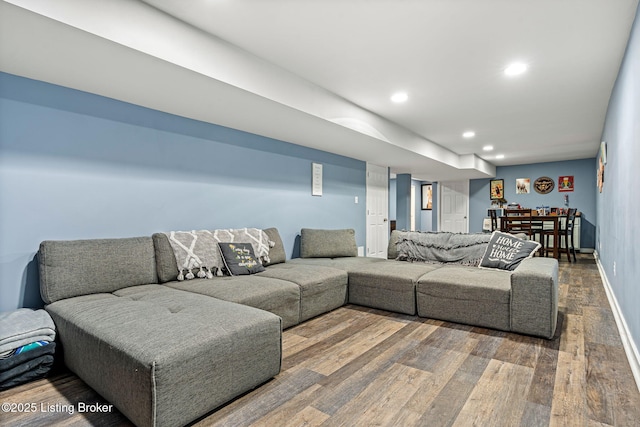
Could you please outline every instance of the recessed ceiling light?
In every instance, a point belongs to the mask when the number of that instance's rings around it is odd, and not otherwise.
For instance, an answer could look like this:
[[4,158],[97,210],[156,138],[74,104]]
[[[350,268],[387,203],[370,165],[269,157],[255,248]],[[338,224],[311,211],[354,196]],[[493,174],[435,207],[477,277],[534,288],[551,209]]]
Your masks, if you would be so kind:
[[408,94],[404,92],[397,92],[391,96],[391,101],[395,103],[400,103],[404,102],[408,100]]
[[462,134],[462,136],[465,138],[471,138],[475,136],[475,132],[473,131],[467,131]]
[[491,145],[487,145],[483,147],[483,151],[491,151],[495,148]]
[[520,62],[516,62],[511,64],[506,68],[505,67],[504,73],[508,76],[514,76],[519,75],[525,72],[526,72],[527,68],[528,68],[527,64]]
[[498,156],[497,154],[495,158],[498,159],[504,159],[505,157],[505,155],[503,154],[499,154]]

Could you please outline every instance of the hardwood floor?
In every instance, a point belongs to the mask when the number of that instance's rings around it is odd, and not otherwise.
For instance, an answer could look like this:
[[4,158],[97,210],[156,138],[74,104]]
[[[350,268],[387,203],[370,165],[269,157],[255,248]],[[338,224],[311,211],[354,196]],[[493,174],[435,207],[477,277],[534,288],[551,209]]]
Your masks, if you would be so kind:
[[[416,426],[640,426],[640,393],[634,381],[596,265],[591,255],[581,254],[577,264],[560,263],[560,317],[555,340],[547,340],[354,306],[346,306],[285,331],[283,338],[284,354],[282,372],[272,380],[196,422],[195,426],[369,426],[373,425]],[[72,405],[105,401],[73,375],[63,370],[49,378],[0,393],[0,404],[5,402]],[[0,412],[0,425],[13,426],[34,425],[109,426],[130,425],[115,409],[111,413],[96,415],[50,411],[16,415]]]

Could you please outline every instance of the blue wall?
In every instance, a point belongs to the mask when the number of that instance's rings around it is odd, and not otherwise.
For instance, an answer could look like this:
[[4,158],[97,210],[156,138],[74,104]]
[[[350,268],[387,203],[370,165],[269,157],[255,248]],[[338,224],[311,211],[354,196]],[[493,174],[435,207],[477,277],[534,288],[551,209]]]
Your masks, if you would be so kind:
[[[638,281],[640,274],[640,251],[638,247],[640,240],[640,200],[637,195],[640,184],[640,173],[638,167],[640,155],[640,9],[638,9],[628,45],[609,104],[602,138],[607,144],[607,162],[604,175],[604,187],[602,193],[596,192],[596,199],[598,216],[596,248],[607,279],[615,295],[636,347],[640,344],[640,288]],[[597,166],[597,160],[591,163],[594,170]]]
[[[515,202],[526,208],[535,208],[539,206],[564,207],[564,196],[569,195],[569,207],[577,208],[582,214],[580,244],[582,248],[595,248],[596,220],[597,216],[595,191],[596,185],[596,170],[594,166],[594,159],[583,159],[579,160],[498,167],[496,171],[496,179],[504,179],[505,199],[510,203]],[[490,179],[470,180],[470,232],[477,232],[482,231],[482,221],[491,203],[489,196]],[[533,183],[538,177],[547,176],[553,179],[556,185],[551,193],[543,195],[536,192],[533,188]],[[574,192],[558,192],[558,178],[565,175],[574,175]],[[531,188],[529,194],[516,194],[515,184],[517,178],[530,178]]]
[[[410,219],[411,213],[411,194],[412,180],[410,174],[398,174],[395,181],[396,183],[396,228],[399,230],[411,230],[411,223]],[[418,203],[417,199],[414,208],[415,208]],[[419,226],[415,223],[416,228]]]
[[[296,238],[301,228],[355,228],[358,246],[365,246],[365,203],[354,204],[354,196],[366,200],[366,164],[360,161],[177,116],[54,85],[0,73],[0,311],[40,305],[37,268],[34,258],[40,242],[46,239],[73,239],[139,236],[159,231],[240,227],[279,227],[289,258],[295,254]],[[311,162],[323,163],[323,197],[311,197]]]
[[[438,206],[437,201],[437,183],[434,183],[422,181],[417,183],[417,198],[418,196],[417,205],[418,212],[416,215],[418,226],[417,226],[420,231],[433,231],[437,229],[437,226],[434,226],[434,219],[436,216]],[[432,210],[421,210],[422,202],[422,188],[420,187],[424,184],[432,184]]]
[[[422,210],[421,187],[422,184],[428,184],[429,182],[414,180],[412,179],[410,184],[416,186],[416,208],[415,210],[416,226],[417,231],[432,231],[437,228],[433,224],[433,219],[436,215],[435,213],[437,209],[437,195],[436,190],[437,186],[434,182],[433,189],[433,193],[432,197],[433,203],[433,210]],[[394,178],[389,180],[389,220],[397,220],[397,179]],[[406,196],[410,199],[410,193]]]

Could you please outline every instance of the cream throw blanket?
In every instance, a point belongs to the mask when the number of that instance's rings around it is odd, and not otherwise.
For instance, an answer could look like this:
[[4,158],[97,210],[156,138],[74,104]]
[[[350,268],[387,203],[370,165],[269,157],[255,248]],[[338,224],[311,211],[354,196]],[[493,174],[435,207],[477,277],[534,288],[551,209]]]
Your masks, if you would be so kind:
[[212,278],[216,275],[223,276],[222,269],[224,265],[217,243],[250,243],[256,256],[262,263],[269,262],[269,249],[274,246],[274,242],[270,241],[267,234],[263,230],[254,228],[243,228],[241,229],[221,229],[211,230],[173,231],[164,233],[168,239],[174,252],[178,268],[178,280],[189,280],[196,277],[205,278]]

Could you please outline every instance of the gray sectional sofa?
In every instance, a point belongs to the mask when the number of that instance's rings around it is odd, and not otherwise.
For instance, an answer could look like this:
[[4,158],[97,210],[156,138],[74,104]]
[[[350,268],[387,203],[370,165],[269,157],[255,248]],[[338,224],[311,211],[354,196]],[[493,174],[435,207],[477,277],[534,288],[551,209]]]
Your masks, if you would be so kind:
[[[554,336],[557,313],[557,261],[544,258],[527,259],[513,272],[482,270],[475,267],[358,257],[353,230],[301,230],[301,258],[287,260],[277,229],[266,229],[266,233],[273,244],[265,271],[253,275],[177,281],[177,262],[165,233],[157,233],[150,237],[72,241],[45,241],[40,245],[39,258],[41,294],[57,327],[66,365],[138,426],[180,426],[197,419],[237,396],[267,381],[279,373],[282,355],[282,330],[348,303],[550,338]],[[389,257],[397,258],[395,247],[400,236],[397,232],[390,243]]]
[[[538,257],[525,259],[514,271],[483,269],[476,267],[492,235],[486,234],[419,233],[430,245],[430,237],[439,239],[437,244],[445,256],[425,262],[407,262],[405,256],[396,249],[404,242],[411,239],[412,232],[393,231],[389,242],[388,259],[325,256],[329,247],[339,247],[337,242],[350,240],[344,231],[302,229],[301,234],[301,258],[293,259],[289,263],[327,266],[344,270],[348,273],[348,302],[396,312],[542,337],[549,339],[553,337],[556,329],[558,305],[558,263],[556,259]],[[321,248],[313,250],[319,232],[326,234]],[[446,255],[455,252],[455,258]],[[305,251],[305,241],[310,248]],[[341,249],[337,253],[344,254],[345,250]]]

